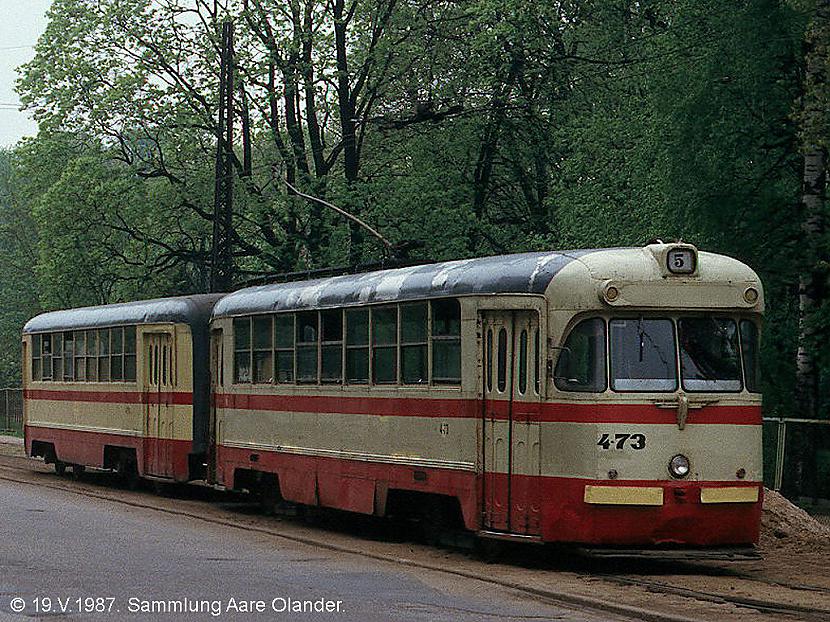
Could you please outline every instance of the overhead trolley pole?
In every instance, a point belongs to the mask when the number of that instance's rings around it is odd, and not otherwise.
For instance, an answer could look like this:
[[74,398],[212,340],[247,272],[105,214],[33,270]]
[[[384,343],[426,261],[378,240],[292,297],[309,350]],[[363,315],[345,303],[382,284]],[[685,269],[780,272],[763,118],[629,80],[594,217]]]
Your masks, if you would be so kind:
[[233,201],[233,150],[234,80],[233,24],[229,21],[223,22],[220,74],[219,108],[215,176],[214,214],[213,225],[211,279],[211,292],[230,291],[233,282],[232,225]]

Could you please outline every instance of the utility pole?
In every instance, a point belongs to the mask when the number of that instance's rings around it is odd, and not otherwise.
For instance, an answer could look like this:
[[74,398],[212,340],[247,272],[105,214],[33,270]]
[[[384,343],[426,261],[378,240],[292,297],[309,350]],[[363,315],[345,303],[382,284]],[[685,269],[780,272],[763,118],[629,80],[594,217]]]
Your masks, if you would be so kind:
[[222,31],[222,44],[221,53],[219,107],[215,177],[214,213],[212,247],[211,292],[229,291],[233,284],[232,222],[233,204],[233,157],[234,77],[233,24],[229,21],[224,21]]

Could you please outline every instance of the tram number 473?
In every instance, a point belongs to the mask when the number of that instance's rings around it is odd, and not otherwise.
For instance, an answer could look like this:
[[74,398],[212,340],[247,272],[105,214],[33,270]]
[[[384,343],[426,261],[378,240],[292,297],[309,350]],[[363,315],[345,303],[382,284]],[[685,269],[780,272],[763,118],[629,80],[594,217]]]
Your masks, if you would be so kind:
[[646,446],[646,436],[643,434],[627,434],[623,433],[613,434],[603,433],[598,440],[597,445],[604,450],[616,449],[617,450],[631,449],[636,450],[643,450]]

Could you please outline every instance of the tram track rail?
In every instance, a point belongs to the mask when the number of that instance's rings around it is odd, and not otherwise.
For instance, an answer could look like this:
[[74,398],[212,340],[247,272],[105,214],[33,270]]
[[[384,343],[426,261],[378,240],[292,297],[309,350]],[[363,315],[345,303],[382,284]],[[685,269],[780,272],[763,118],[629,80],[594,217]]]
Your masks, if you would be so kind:
[[[170,497],[155,497],[143,494],[140,499],[130,497],[130,491],[57,478],[46,481],[40,477],[47,475],[46,469],[40,469],[28,459],[14,456],[0,456],[0,480],[75,494],[133,507],[145,509],[279,538],[333,552],[360,556],[369,559],[477,580],[521,593],[564,608],[604,613],[621,619],[642,620],[648,622],[698,622],[712,618],[689,617],[560,590],[530,586],[511,579],[504,579],[482,571],[473,571],[425,561],[411,557],[367,551],[357,546],[350,546],[327,541],[325,533],[318,537],[292,533],[290,523],[288,528],[279,528],[280,523],[267,527],[249,524],[231,515],[224,517],[209,516],[191,510],[164,506],[164,501],[171,501]],[[664,594],[716,605],[732,605],[739,608],[801,620],[830,620],[830,609],[799,605],[700,590],[632,576],[591,572],[590,577],[613,585],[639,588],[652,593]],[[820,586],[790,584],[738,575],[741,579],[766,583],[793,590],[830,591]]]
[[[818,608],[764,600],[733,595],[727,595],[681,587],[657,581],[648,580],[635,577],[601,574],[597,576],[604,580],[622,585],[641,587],[650,591],[692,598],[696,600],[719,604],[729,604],[762,612],[794,616],[804,619],[823,621],[830,620],[830,609]],[[825,591],[817,586],[792,586],[775,581],[775,585],[792,589],[815,589]]]

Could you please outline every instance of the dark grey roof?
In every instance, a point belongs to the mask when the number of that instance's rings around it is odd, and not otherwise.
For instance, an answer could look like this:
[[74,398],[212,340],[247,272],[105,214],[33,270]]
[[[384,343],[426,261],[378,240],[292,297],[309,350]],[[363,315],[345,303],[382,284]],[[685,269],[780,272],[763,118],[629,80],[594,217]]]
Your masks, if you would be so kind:
[[206,325],[214,305],[221,298],[223,294],[205,294],[121,303],[56,311],[41,314],[28,321],[23,329],[23,333],[29,333],[136,324],[155,323],[185,323],[193,326],[200,323]]
[[591,251],[582,251],[538,252],[470,259],[305,281],[275,284],[246,288],[228,295],[218,302],[213,313],[214,318],[299,309],[335,307],[370,303],[478,294],[542,294],[555,274],[570,262]]

